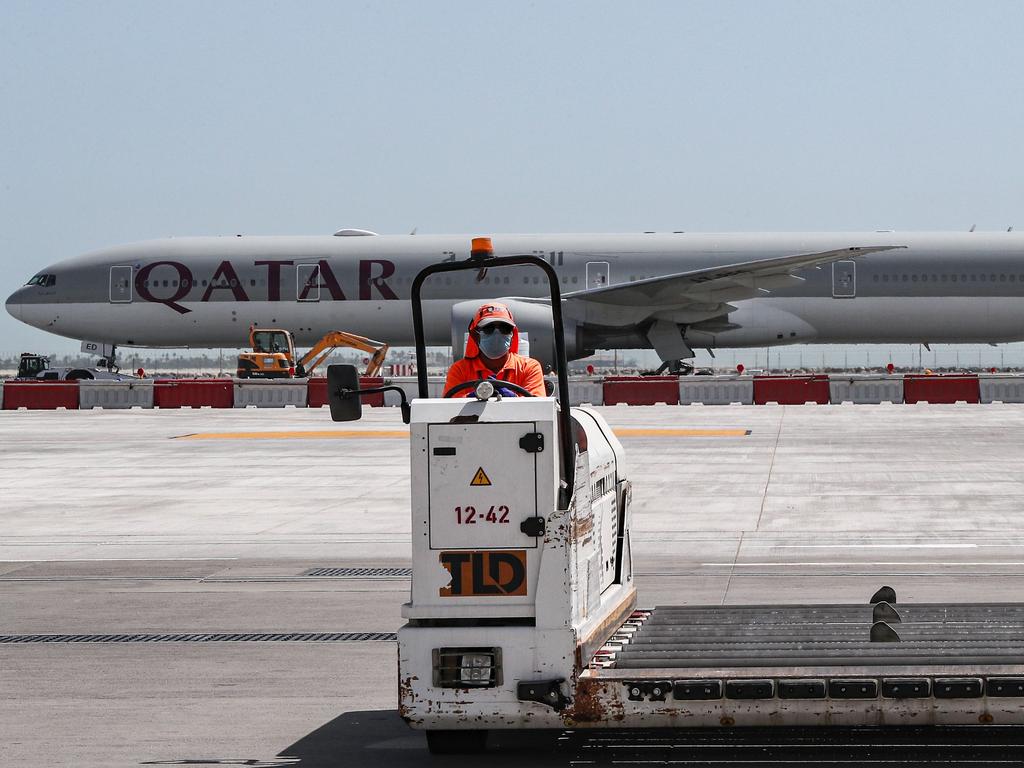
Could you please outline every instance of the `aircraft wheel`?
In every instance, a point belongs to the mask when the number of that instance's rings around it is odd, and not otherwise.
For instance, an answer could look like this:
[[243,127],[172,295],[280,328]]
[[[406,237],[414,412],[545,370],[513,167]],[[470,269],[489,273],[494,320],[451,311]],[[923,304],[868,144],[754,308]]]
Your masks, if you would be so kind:
[[488,730],[426,730],[428,749],[433,754],[471,754],[485,751]]

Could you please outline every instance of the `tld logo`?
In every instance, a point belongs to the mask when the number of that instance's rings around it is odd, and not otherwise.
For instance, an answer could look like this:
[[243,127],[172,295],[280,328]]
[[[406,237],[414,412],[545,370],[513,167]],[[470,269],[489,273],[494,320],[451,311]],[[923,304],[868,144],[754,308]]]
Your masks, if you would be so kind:
[[451,582],[440,589],[439,596],[523,596],[527,595],[526,560],[526,550],[509,551],[457,551],[440,553],[440,563],[451,575]]

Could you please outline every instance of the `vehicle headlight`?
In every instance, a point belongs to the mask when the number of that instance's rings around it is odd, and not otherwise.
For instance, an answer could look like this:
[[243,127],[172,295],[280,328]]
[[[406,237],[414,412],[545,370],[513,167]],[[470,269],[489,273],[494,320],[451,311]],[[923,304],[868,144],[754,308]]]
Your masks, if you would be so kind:
[[440,687],[458,688],[477,687],[495,687],[502,684],[501,656],[501,648],[441,648],[433,650],[433,685]]

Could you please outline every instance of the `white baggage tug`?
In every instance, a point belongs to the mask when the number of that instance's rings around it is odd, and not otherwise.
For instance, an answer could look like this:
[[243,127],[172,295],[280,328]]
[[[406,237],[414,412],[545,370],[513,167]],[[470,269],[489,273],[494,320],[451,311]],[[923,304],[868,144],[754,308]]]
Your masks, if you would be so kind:
[[[500,397],[489,382],[473,382],[474,398],[428,399],[420,288],[429,276],[441,272],[533,264],[545,272],[550,286],[559,395],[568,392],[557,275],[538,257],[476,255],[466,261],[429,266],[414,280],[412,299],[417,348],[420,399],[402,405],[403,417],[410,424],[412,493],[412,587],[399,636],[399,713],[411,727],[425,730],[433,753],[483,750],[489,728],[663,727],[825,725],[1024,724],[1024,604],[897,604],[894,590],[884,587],[862,605],[671,606],[636,611],[630,542],[630,486],[622,447],[601,416],[590,408],[568,408],[560,398]],[[333,419],[359,419],[358,375],[352,366],[331,366],[328,381]]]

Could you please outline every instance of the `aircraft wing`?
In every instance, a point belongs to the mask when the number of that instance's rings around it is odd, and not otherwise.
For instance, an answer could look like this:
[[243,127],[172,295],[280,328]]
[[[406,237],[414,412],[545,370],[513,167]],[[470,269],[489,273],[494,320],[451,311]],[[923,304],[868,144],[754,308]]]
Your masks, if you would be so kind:
[[647,307],[652,309],[685,308],[698,305],[706,312],[712,307],[731,301],[752,298],[804,279],[794,274],[796,270],[828,264],[836,261],[854,259],[872,253],[905,248],[901,245],[854,247],[764,259],[702,269],[639,280],[623,284],[592,288],[563,294],[563,299],[571,305],[577,303],[638,307]]

